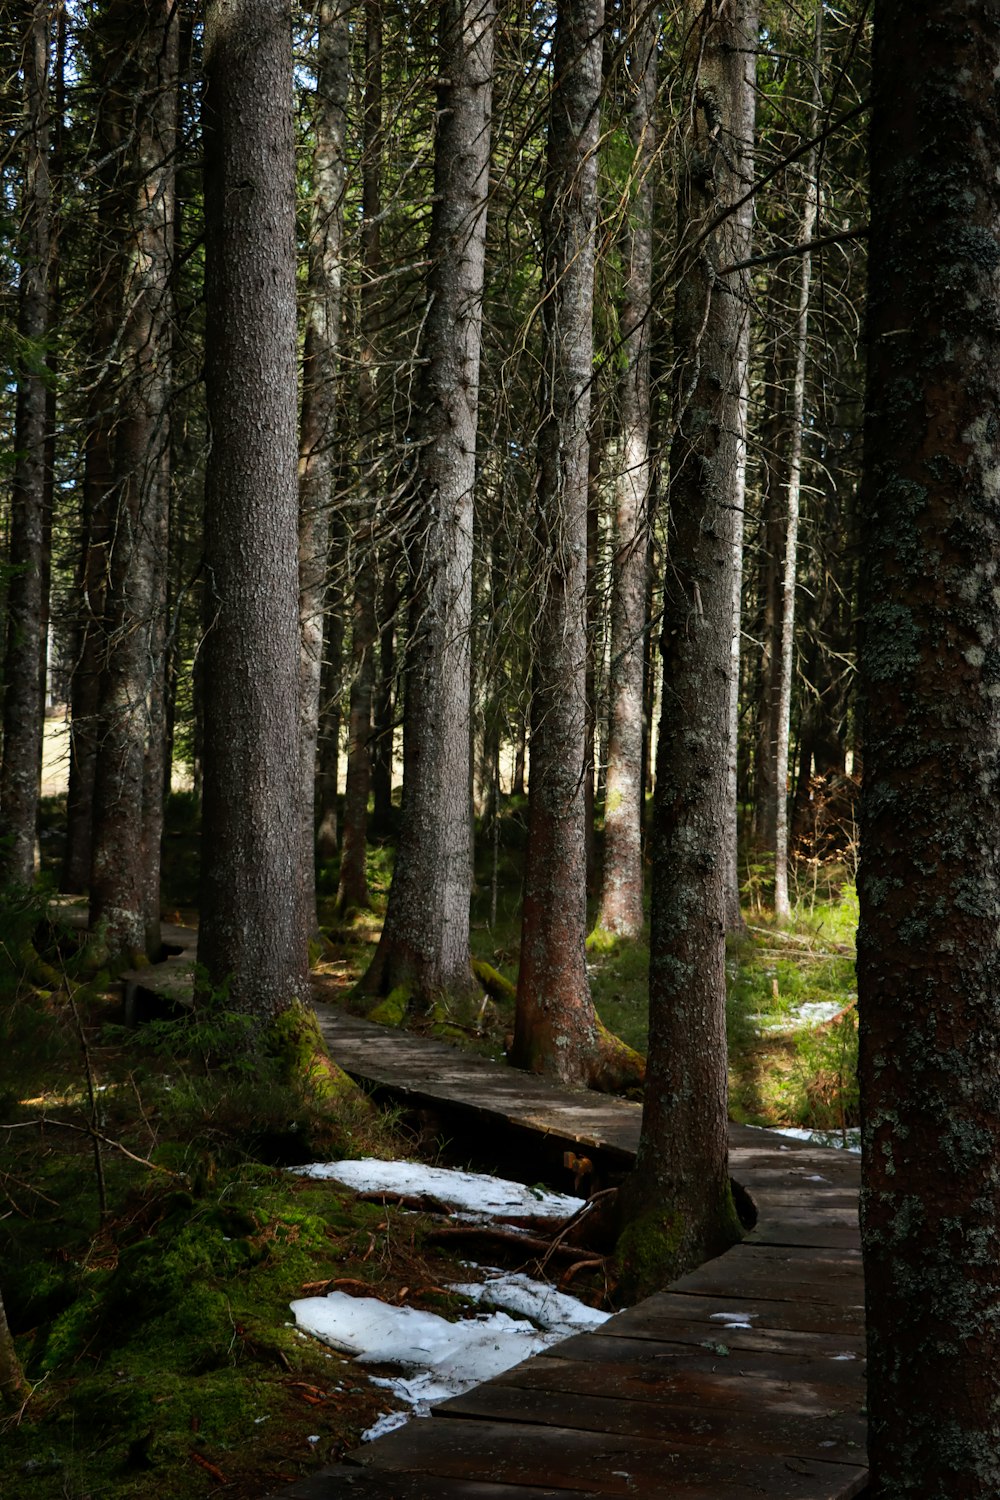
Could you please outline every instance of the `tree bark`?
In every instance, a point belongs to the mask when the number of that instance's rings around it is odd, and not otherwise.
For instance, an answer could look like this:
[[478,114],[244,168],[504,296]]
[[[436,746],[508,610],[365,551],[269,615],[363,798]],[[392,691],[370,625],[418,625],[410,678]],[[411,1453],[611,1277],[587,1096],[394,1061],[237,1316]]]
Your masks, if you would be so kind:
[[469,911],[472,882],[470,748],[473,517],[492,95],[495,10],[491,0],[445,0],[440,9],[440,63],[433,213],[428,251],[432,263],[412,439],[418,458],[409,509],[414,529],[403,536],[413,588],[407,649],[402,825],[384,929],[365,986],[384,993],[401,986],[423,1002],[471,993]]
[[631,8],[625,84],[629,91],[629,134],[634,155],[625,241],[625,286],[620,321],[624,368],[618,385],[621,420],[621,467],[615,490],[614,554],[612,559],[609,697],[610,715],[605,800],[603,876],[597,927],[617,937],[637,937],[643,926],[642,787],[644,630],[646,625],[647,566],[652,481],[650,367],[656,131],[655,114],[658,10],[635,2]]
[[43,734],[48,565],[45,557],[47,481],[47,388],[44,344],[48,334],[51,221],[49,63],[51,0],[27,0],[22,9],[24,134],[19,245],[18,334],[24,349],[18,366],[14,440],[15,458],[11,489],[9,562],[12,570],[8,586],[3,705],[3,738],[0,776],[0,883],[33,884]]
[[[139,36],[134,36],[135,7],[111,6],[104,13],[106,64],[118,84],[130,79],[140,101],[127,99],[128,117],[117,122],[126,150],[119,190],[128,220],[119,229],[120,320],[116,340],[118,375],[114,397],[112,522],[109,535],[98,703],[99,736],[95,768],[90,893],[90,926],[101,927],[112,955],[159,948],[159,868],[164,746],[162,704],[165,642],[163,629],[168,499],[172,249],[177,70],[177,21],[172,0],[148,0],[141,11]],[[161,804],[152,809],[146,794]]]
[[678,368],[669,487],[670,554],[664,580],[663,683],[654,801],[648,1071],[637,1163],[623,1196],[627,1220],[618,1248],[627,1295],[646,1294],[741,1236],[728,1175],[727,1070],[725,1011],[725,867],[734,557],[734,496],[740,461],[739,421],[749,301],[737,275],[719,278],[716,269],[747,258],[749,223],[733,214],[709,232],[720,207],[741,197],[752,179],[757,0],[740,0],[731,6],[688,10],[690,112],[684,139],[678,212],[680,243],[693,243],[675,296],[674,337]]
[[375,662],[377,581],[374,525],[381,442],[379,377],[382,308],[381,251],[383,117],[383,39],[382,0],[364,0],[365,26],[365,74],[363,95],[361,341],[358,390],[360,484],[358,510],[351,540],[351,574],[355,580],[351,617],[351,667],[346,778],[337,909],[342,913],[370,907],[366,865],[368,803],[371,783],[371,736]]
[[299,614],[301,637],[300,688],[300,758],[303,900],[309,926],[318,930],[315,889],[317,759],[321,717],[323,663],[335,456],[337,372],[342,280],[341,248],[346,167],[346,114],[350,77],[350,0],[315,0],[318,31],[313,129],[314,136],[307,281],[307,303],[299,445]]
[[593,346],[592,322],[599,124],[604,20],[603,0],[562,0],[557,13],[543,211],[543,366],[535,526],[539,577],[531,726],[528,839],[514,1042],[510,1059],[517,1065],[573,1083],[598,1086],[622,1082],[626,1049],[608,1037],[594,1011],[585,962],[586,914],[585,762],[588,448]]
[[869,1452],[872,1500],[986,1500],[1000,1493],[1000,1145],[998,913],[1000,909],[1000,600],[996,572],[1000,541],[1000,184],[998,180],[1000,20],[971,0],[931,4],[881,0],[875,15],[872,103],[867,395],[860,537],[864,751],[858,964],[863,1187],[861,1205],[869,1363]]
[[[788,885],[789,831],[789,799],[788,778],[796,607],[797,563],[812,257],[807,250],[800,255],[800,279],[795,341],[795,362],[789,417],[787,504],[785,523],[783,580],[781,594],[781,646],[775,774],[776,790],[774,911],[779,920],[790,916]],[[817,136],[823,104],[822,91],[823,0],[816,5],[812,100],[806,138]],[[808,244],[814,236],[819,204],[818,147],[813,147],[806,159],[806,192],[799,243]]]
[[228,984],[231,1003],[264,1022],[308,995],[305,922],[302,903],[299,732],[299,627],[294,154],[290,0],[209,0],[205,25],[206,381],[212,441],[206,477],[204,695],[205,734],[202,880],[198,956],[213,988]]

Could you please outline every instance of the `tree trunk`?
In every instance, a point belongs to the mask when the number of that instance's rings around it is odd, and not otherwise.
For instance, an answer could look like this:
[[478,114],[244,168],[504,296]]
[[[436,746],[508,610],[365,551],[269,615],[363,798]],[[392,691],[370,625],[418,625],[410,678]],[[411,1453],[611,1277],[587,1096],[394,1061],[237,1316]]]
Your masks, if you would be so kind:
[[872,1500],[992,1500],[1000,1491],[1000,1143],[997,913],[1000,909],[1000,600],[996,572],[1000,541],[1000,296],[1000,185],[998,181],[1000,30],[995,13],[967,0],[932,5],[883,0],[876,13],[873,66],[867,395],[861,526],[863,636],[860,674],[865,706],[858,970],[863,1182],[861,1216],[867,1303],[869,1450]]
[[[775,759],[776,775],[775,878],[774,911],[779,920],[790,916],[788,888],[788,776],[796,602],[797,562],[812,254],[807,251],[801,254],[799,297],[796,331],[794,376],[791,396],[783,583],[781,594],[781,654],[779,680],[777,738]],[[822,86],[823,4],[821,0],[816,6],[812,104],[807,129],[807,139],[816,137],[823,105]],[[800,238],[803,245],[813,238],[818,215],[819,185],[817,178],[818,148],[812,147],[806,162],[806,194]]]
[[650,354],[652,302],[656,71],[658,10],[636,3],[632,6],[626,70],[629,95],[629,134],[634,155],[625,241],[625,285],[620,321],[624,367],[618,387],[621,416],[621,467],[616,486],[611,591],[610,721],[606,778],[603,875],[597,927],[617,937],[637,937],[643,926],[642,804],[643,680],[652,461],[650,446]]
[[119,129],[127,147],[119,190],[128,220],[119,230],[120,324],[117,341],[119,376],[115,392],[113,519],[107,557],[107,587],[98,700],[99,735],[94,782],[90,922],[101,926],[111,954],[146,952],[148,940],[158,949],[158,885],[160,810],[147,807],[144,791],[162,802],[163,725],[162,714],[164,552],[168,500],[171,290],[177,67],[177,23],[173,0],[151,0],[143,8],[139,37],[134,39],[135,7],[109,6],[103,14],[105,64],[117,84],[130,83],[140,102],[123,91]]
[[289,0],[209,0],[205,25],[206,381],[212,440],[206,477],[205,563],[206,591],[203,856],[198,957],[213,988],[228,984],[231,1003],[264,1022],[308,995],[306,936],[302,899],[299,733],[299,629],[294,158],[291,21]]
[[692,243],[675,299],[674,335],[678,369],[669,485],[670,554],[664,580],[663,683],[654,803],[648,1075],[636,1168],[625,1187],[626,1225],[618,1247],[627,1296],[643,1295],[740,1238],[728,1175],[727,1070],[725,1011],[725,864],[734,564],[734,497],[740,458],[739,422],[746,342],[741,326],[748,314],[748,298],[737,274],[719,278],[718,268],[747,258],[750,222],[733,214],[711,229],[720,207],[742,196],[752,178],[757,0],[740,0],[722,10],[688,11],[692,105],[683,142],[678,224],[681,244]]
[[49,64],[50,0],[27,0],[22,7],[24,133],[22,150],[21,225],[19,242],[18,335],[24,346],[18,367],[14,442],[15,458],[11,489],[9,562],[12,569],[6,599],[7,620],[4,671],[2,760],[0,764],[0,840],[0,876],[0,886],[9,882],[27,886],[33,883],[44,719],[44,671],[47,611],[45,533],[47,486],[47,397],[44,344],[48,334],[50,250],[50,135]]
[[361,346],[358,382],[360,497],[350,554],[355,582],[351,616],[352,634],[347,763],[337,908],[343,914],[370,906],[366,866],[368,804],[371,782],[371,733],[375,662],[377,577],[374,537],[374,519],[381,441],[378,361],[381,344],[381,187],[383,136],[382,107],[382,71],[383,43],[381,0],[365,0],[365,72],[363,105]]
[[445,0],[440,9],[440,62],[433,213],[429,246],[429,293],[412,436],[418,459],[408,512],[416,518],[413,531],[404,535],[413,590],[407,651],[402,825],[384,929],[365,986],[384,993],[402,986],[421,1001],[470,993],[469,910],[471,890],[470,742],[473,514],[492,94],[494,9],[490,0]]
[[592,1004],[585,961],[586,911],[585,765],[588,448],[593,340],[592,322],[600,94],[602,84],[603,0],[563,0],[557,10],[543,223],[543,369],[536,511],[538,585],[529,790],[529,825],[513,1058],[515,1064],[571,1083],[597,1085],[620,1082],[632,1058],[603,1031]]
[[318,31],[313,129],[314,136],[307,285],[307,303],[299,445],[299,613],[301,637],[300,688],[300,758],[303,900],[309,927],[318,929],[315,889],[317,751],[320,730],[324,641],[335,456],[336,384],[342,285],[341,245],[345,180],[346,112],[349,87],[350,0],[316,0]]
[[[748,420],[750,316],[743,318],[741,330],[742,345],[737,355],[743,372],[738,413],[736,473],[733,488],[733,528],[732,627],[729,692],[728,752],[724,862],[725,922],[727,933],[741,932],[745,927],[740,902],[738,782],[739,742],[739,708],[741,673],[741,636],[744,532],[747,468],[747,424]],[[745,229],[748,246],[752,232],[752,201],[741,211],[747,214]]]
[[395,737],[396,693],[396,650],[400,591],[397,573],[398,564],[389,558],[384,570],[378,631],[379,647],[378,673],[373,698],[372,775],[372,832],[384,838],[393,830],[392,781]]
[[0,1293],[0,1400],[9,1411],[21,1407],[31,1392],[21,1368],[7,1320],[2,1295]]
[[318,758],[315,794],[316,854],[323,862],[334,858],[339,842],[339,783],[343,646],[344,642],[343,597],[339,564],[343,541],[342,528],[335,516],[331,518],[330,582],[327,587],[318,740]]

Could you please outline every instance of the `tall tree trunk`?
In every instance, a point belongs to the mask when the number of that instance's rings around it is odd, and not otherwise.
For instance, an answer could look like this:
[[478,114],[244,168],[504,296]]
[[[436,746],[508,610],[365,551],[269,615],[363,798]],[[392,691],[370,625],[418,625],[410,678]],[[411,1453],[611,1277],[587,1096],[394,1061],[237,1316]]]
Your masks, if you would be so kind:
[[[781,594],[781,650],[776,755],[775,895],[773,908],[779,920],[790,915],[788,888],[788,777],[796,603],[797,562],[812,256],[805,250],[801,255],[794,375],[791,395],[783,582]],[[812,102],[806,138],[816,138],[823,105],[822,85],[823,0],[816,5]],[[818,215],[819,185],[817,178],[818,148],[814,146],[807,157],[805,201],[800,238],[804,246],[813,238]]]
[[365,74],[363,95],[361,344],[358,383],[360,490],[358,514],[351,540],[349,573],[355,579],[351,615],[351,668],[346,780],[343,816],[341,860],[337,906],[342,913],[370,906],[366,868],[368,803],[371,783],[371,733],[375,664],[377,577],[374,537],[375,502],[381,442],[378,360],[381,346],[382,293],[381,277],[381,186],[383,138],[383,35],[382,0],[364,0],[365,28]]
[[385,836],[391,832],[393,824],[392,793],[393,758],[395,738],[396,692],[396,651],[400,593],[397,564],[389,557],[384,568],[378,626],[379,655],[377,679],[373,696],[372,783],[372,832],[379,836]]
[[650,354],[652,302],[656,70],[658,11],[637,2],[631,7],[626,65],[629,94],[629,133],[634,154],[625,242],[625,285],[620,321],[624,366],[619,384],[621,419],[621,468],[616,485],[611,605],[610,719],[605,800],[604,861],[598,927],[618,937],[635,937],[643,928],[642,805],[643,677],[652,465],[650,445]]
[[339,843],[339,807],[338,792],[340,757],[342,666],[344,641],[343,598],[340,570],[343,533],[337,517],[333,515],[331,522],[330,580],[327,587],[317,751],[318,755],[315,794],[315,850],[319,860],[327,861],[334,857]]
[[177,70],[177,23],[173,0],[149,0],[142,10],[140,35],[133,37],[134,6],[112,5],[103,14],[108,62],[118,83],[131,78],[141,100],[127,99],[128,119],[120,124],[127,151],[122,192],[128,217],[120,243],[121,321],[117,343],[120,372],[115,398],[113,523],[109,548],[99,700],[99,739],[95,771],[90,902],[91,927],[102,926],[111,953],[158,949],[158,876],[161,812],[145,803],[145,791],[162,803],[164,642],[163,627],[168,495],[172,243]]
[[214,987],[229,983],[231,1003],[265,1021],[307,995],[306,933],[302,899],[299,733],[299,630],[294,153],[290,0],[209,0],[205,25],[206,381],[212,440],[206,477],[205,569],[206,579],[204,802],[198,957]]
[[781,632],[781,560],[784,534],[783,513],[788,492],[784,481],[787,387],[787,369],[777,329],[785,311],[778,295],[777,282],[773,282],[767,305],[775,325],[772,354],[765,363],[764,396],[768,409],[759,437],[762,471],[760,559],[757,588],[759,612],[754,632],[761,645],[755,694],[754,807],[754,839],[761,850],[774,850],[777,834],[777,798],[776,759],[780,690]]
[[687,11],[691,104],[685,135],[678,211],[680,243],[692,244],[676,294],[674,332],[678,371],[669,485],[670,555],[664,579],[663,683],[654,802],[648,1073],[637,1162],[624,1195],[628,1219],[618,1250],[629,1295],[646,1292],[726,1247],[741,1235],[729,1183],[725,1003],[725,864],[734,560],[734,496],[740,459],[739,422],[746,343],[740,326],[748,314],[738,275],[717,276],[719,268],[747,258],[749,223],[734,214],[712,227],[720,207],[742,196],[752,178],[757,0],[740,0],[729,7]]
[[413,436],[417,460],[410,512],[415,518],[413,531],[404,536],[413,590],[407,651],[402,825],[385,923],[366,986],[384,993],[403,985],[421,1001],[470,992],[469,912],[471,889],[470,737],[473,516],[494,48],[492,0],[445,0],[440,9],[440,61],[433,212],[429,246],[429,305],[425,320]]
[[31,1392],[21,1368],[7,1320],[2,1295],[0,1293],[0,1400],[8,1410],[21,1407]]
[[6,600],[7,618],[4,672],[2,760],[0,764],[0,837],[10,842],[0,844],[0,885],[10,882],[27,886],[33,882],[44,721],[44,671],[47,615],[45,537],[47,482],[47,398],[44,344],[48,334],[51,196],[49,162],[50,133],[49,64],[51,0],[26,0],[22,7],[24,129],[19,246],[18,335],[24,346],[18,368],[14,442],[16,456],[11,487],[10,578]]
[[324,641],[335,463],[336,381],[342,286],[341,248],[345,178],[346,114],[350,75],[350,0],[315,0],[318,26],[316,90],[313,121],[314,138],[307,287],[307,304],[299,446],[299,611],[301,638],[300,691],[300,757],[303,899],[309,927],[318,928],[315,901],[316,805],[317,757],[321,718]]
[[1000,31],[995,14],[968,0],[932,4],[882,0],[875,17],[866,421],[861,516],[864,742],[858,966],[863,1183],[861,1209],[869,1364],[869,1453],[872,1500],[992,1500],[1000,1491],[1000,1143],[997,913],[1000,909],[1000,599],[996,573],[1000,542],[1000,294],[1000,184],[998,178]]
[[594,1011],[585,962],[586,916],[585,760],[588,449],[593,340],[592,320],[599,125],[604,17],[603,0],[563,0],[557,10],[543,223],[543,371],[536,521],[540,597],[534,631],[535,656],[529,788],[529,826],[513,1056],[516,1065],[554,1075],[565,1082],[598,1086],[622,1081],[626,1050],[606,1035]]
[[[724,889],[726,912],[725,923],[727,932],[739,932],[745,928],[740,902],[739,856],[738,774],[739,752],[739,708],[741,673],[741,642],[744,530],[747,470],[747,445],[750,339],[749,292],[746,288],[738,361],[743,372],[738,412],[736,471],[733,488],[733,524],[732,629],[730,661],[727,782],[725,816],[726,824],[724,851]],[[751,238],[753,205],[751,200],[739,213],[746,214],[744,229],[748,246]],[[749,171],[752,164],[748,161],[745,168]]]

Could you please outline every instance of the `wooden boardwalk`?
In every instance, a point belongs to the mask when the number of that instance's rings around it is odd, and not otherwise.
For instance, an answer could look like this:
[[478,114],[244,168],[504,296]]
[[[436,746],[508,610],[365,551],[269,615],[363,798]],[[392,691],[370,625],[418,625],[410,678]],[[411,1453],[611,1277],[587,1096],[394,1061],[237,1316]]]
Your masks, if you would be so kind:
[[[754,1198],[759,1220],[745,1242],[593,1332],[579,1335],[435,1409],[431,1420],[418,1420],[348,1455],[346,1461],[283,1492],[286,1500],[323,1500],[340,1495],[382,1500],[576,1500],[597,1496],[672,1497],[676,1500],[849,1500],[865,1489],[863,1288],[857,1218],[858,1159],[734,1125],[731,1146],[732,1174]],[[536,1139],[629,1161],[638,1139],[639,1107],[590,1094],[570,1092],[437,1043],[372,1026],[326,1006],[318,1010],[332,1054],[358,1079],[421,1107],[462,1111],[463,1118],[533,1133]]]
[[[353,1495],[362,1500],[592,1500],[613,1495],[646,1500],[849,1500],[865,1491],[864,1298],[857,1213],[858,1157],[785,1139],[772,1133],[731,1126],[731,1172],[751,1196],[759,1218],[744,1242],[638,1305],[434,1409],[431,1420],[415,1420],[281,1493],[281,1500],[320,1500]],[[592,1156],[599,1179],[628,1169],[639,1141],[639,1106],[591,1093],[570,1091],[443,1044],[373,1025],[318,1004],[321,1027],[336,1061],[369,1087],[449,1122],[483,1164],[528,1151],[539,1178],[558,1174],[566,1150]],[[185,951],[167,963],[126,977],[133,986],[172,996],[190,987],[191,953]],[[182,928],[169,935],[178,948],[191,948]]]

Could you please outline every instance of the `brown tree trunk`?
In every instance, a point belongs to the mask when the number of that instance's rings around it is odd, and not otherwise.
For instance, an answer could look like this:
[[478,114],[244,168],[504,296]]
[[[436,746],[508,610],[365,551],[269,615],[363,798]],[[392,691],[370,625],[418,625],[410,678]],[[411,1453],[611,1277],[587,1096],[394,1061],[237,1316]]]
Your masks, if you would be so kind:
[[996,573],[1000,541],[1000,305],[1000,186],[998,178],[1000,35],[996,14],[969,0],[917,4],[882,0],[875,17],[866,421],[861,520],[863,638],[860,671],[865,708],[858,968],[863,1181],[861,1215],[866,1291],[870,1484],[873,1500],[992,1500],[1000,1491],[1000,1144],[997,914],[1000,910],[1000,603]]
[[[799,295],[795,340],[795,358],[789,417],[787,507],[785,519],[784,562],[781,596],[781,652],[779,676],[777,739],[775,759],[776,802],[774,911],[779,920],[790,915],[788,884],[789,833],[788,828],[788,779],[796,605],[797,564],[810,295],[812,262],[810,252],[801,253]],[[812,103],[807,130],[809,139],[817,136],[823,104],[822,88],[823,2],[816,5]],[[800,237],[804,245],[813,238],[818,215],[819,185],[817,178],[818,148],[811,149],[806,162],[806,189]]]
[[679,219],[680,240],[698,247],[687,258],[675,300],[674,335],[678,369],[669,490],[670,555],[664,578],[663,683],[654,804],[648,1074],[637,1163],[624,1197],[628,1218],[619,1249],[627,1295],[644,1294],[732,1243],[740,1234],[728,1174],[727,1065],[725,1013],[725,863],[734,559],[734,493],[739,467],[739,427],[748,296],[738,275],[717,276],[718,268],[747,258],[749,223],[733,214],[711,229],[721,206],[742,196],[752,178],[757,0],[740,0],[724,9],[688,10],[691,106],[683,147]]
[[209,0],[205,25],[206,381],[212,441],[206,478],[204,688],[205,740],[199,959],[213,988],[228,983],[231,1004],[266,1021],[308,994],[306,935],[302,898],[299,733],[299,628],[294,154],[291,21],[289,0]]
[[513,1058],[515,1065],[554,1075],[565,1082],[598,1086],[622,1081],[625,1048],[612,1044],[598,1021],[591,998],[585,960],[586,916],[585,760],[588,449],[593,340],[592,322],[599,123],[604,15],[602,0],[562,0],[557,12],[543,222],[543,372],[536,511],[538,584],[529,786],[529,825]]
[[47,481],[47,398],[44,343],[48,334],[51,200],[49,161],[50,134],[49,59],[51,0],[26,0],[21,9],[24,104],[18,299],[18,334],[25,348],[18,367],[14,441],[15,459],[11,488],[9,560],[11,571],[6,600],[6,647],[4,660],[3,739],[0,775],[0,883],[32,884],[34,873],[43,729],[48,567],[45,552]]
[[621,467],[616,486],[611,596],[610,718],[605,797],[604,856],[598,927],[617,937],[636,937],[643,925],[642,805],[643,677],[652,466],[650,446],[650,354],[652,302],[656,68],[658,12],[638,2],[631,9],[629,42],[625,66],[629,93],[629,132],[633,155],[630,207],[625,238],[625,285],[620,321],[624,366],[619,384],[621,420]]
[[324,638],[335,460],[336,382],[342,287],[341,247],[345,178],[346,112],[349,87],[350,0],[316,0],[318,31],[313,129],[314,135],[307,286],[307,303],[299,445],[299,611],[301,638],[300,691],[300,757],[303,899],[309,927],[318,928],[315,901],[316,801],[317,756],[321,717]]
[[381,160],[383,147],[382,80],[383,37],[381,0],[364,0],[365,28],[365,73],[363,97],[361,346],[358,385],[360,488],[359,508],[350,550],[350,575],[355,579],[351,616],[351,669],[346,778],[337,909],[343,913],[370,907],[366,865],[368,804],[371,782],[371,737],[375,663],[377,578],[374,535],[374,517],[381,442],[379,393],[382,303],[381,274]]
[[385,566],[381,595],[378,631],[379,646],[377,679],[373,696],[372,761],[372,811],[371,826],[373,834],[383,837],[391,832],[393,825],[392,784],[397,700],[396,685],[397,672],[396,659],[398,617],[401,597],[396,563],[390,558]]
[[21,1368],[7,1320],[2,1295],[0,1295],[0,1400],[8,1410],[20,1407],[31,1393]]
[[469,911],[472,879],[470,749],[473,514],[492,96],[494,11],[490,0],[445,0],[440,9],[440,68],[433,213],[429,245],[429,292],[412,435],[418,456],[409,512],[414,518],[413,531],[404,535],[413,590],[407,648],[402,825],[385,925],[365,986],[384,993],[402,986],[421,1001],[470,993]]
[[99,734],[94,784],[90,926],[101,926],[112,954],[158,949],[158,877],[164,746],[162,708],[165,639],[163,629],[168,493],[172,242],[177,70],[177,23],[173,0],[150,0],[143,8],[139,38],[134,39],[135,6],[108,6],[103,15],[105,62],[117,84],[130,79],[140,102],[130,96],[119,128],[127,145],[120,194],[128,217],[120,240],[121,320],[118,342],[120,373],[115,395],[113,520],[109,545],[99,700]]

